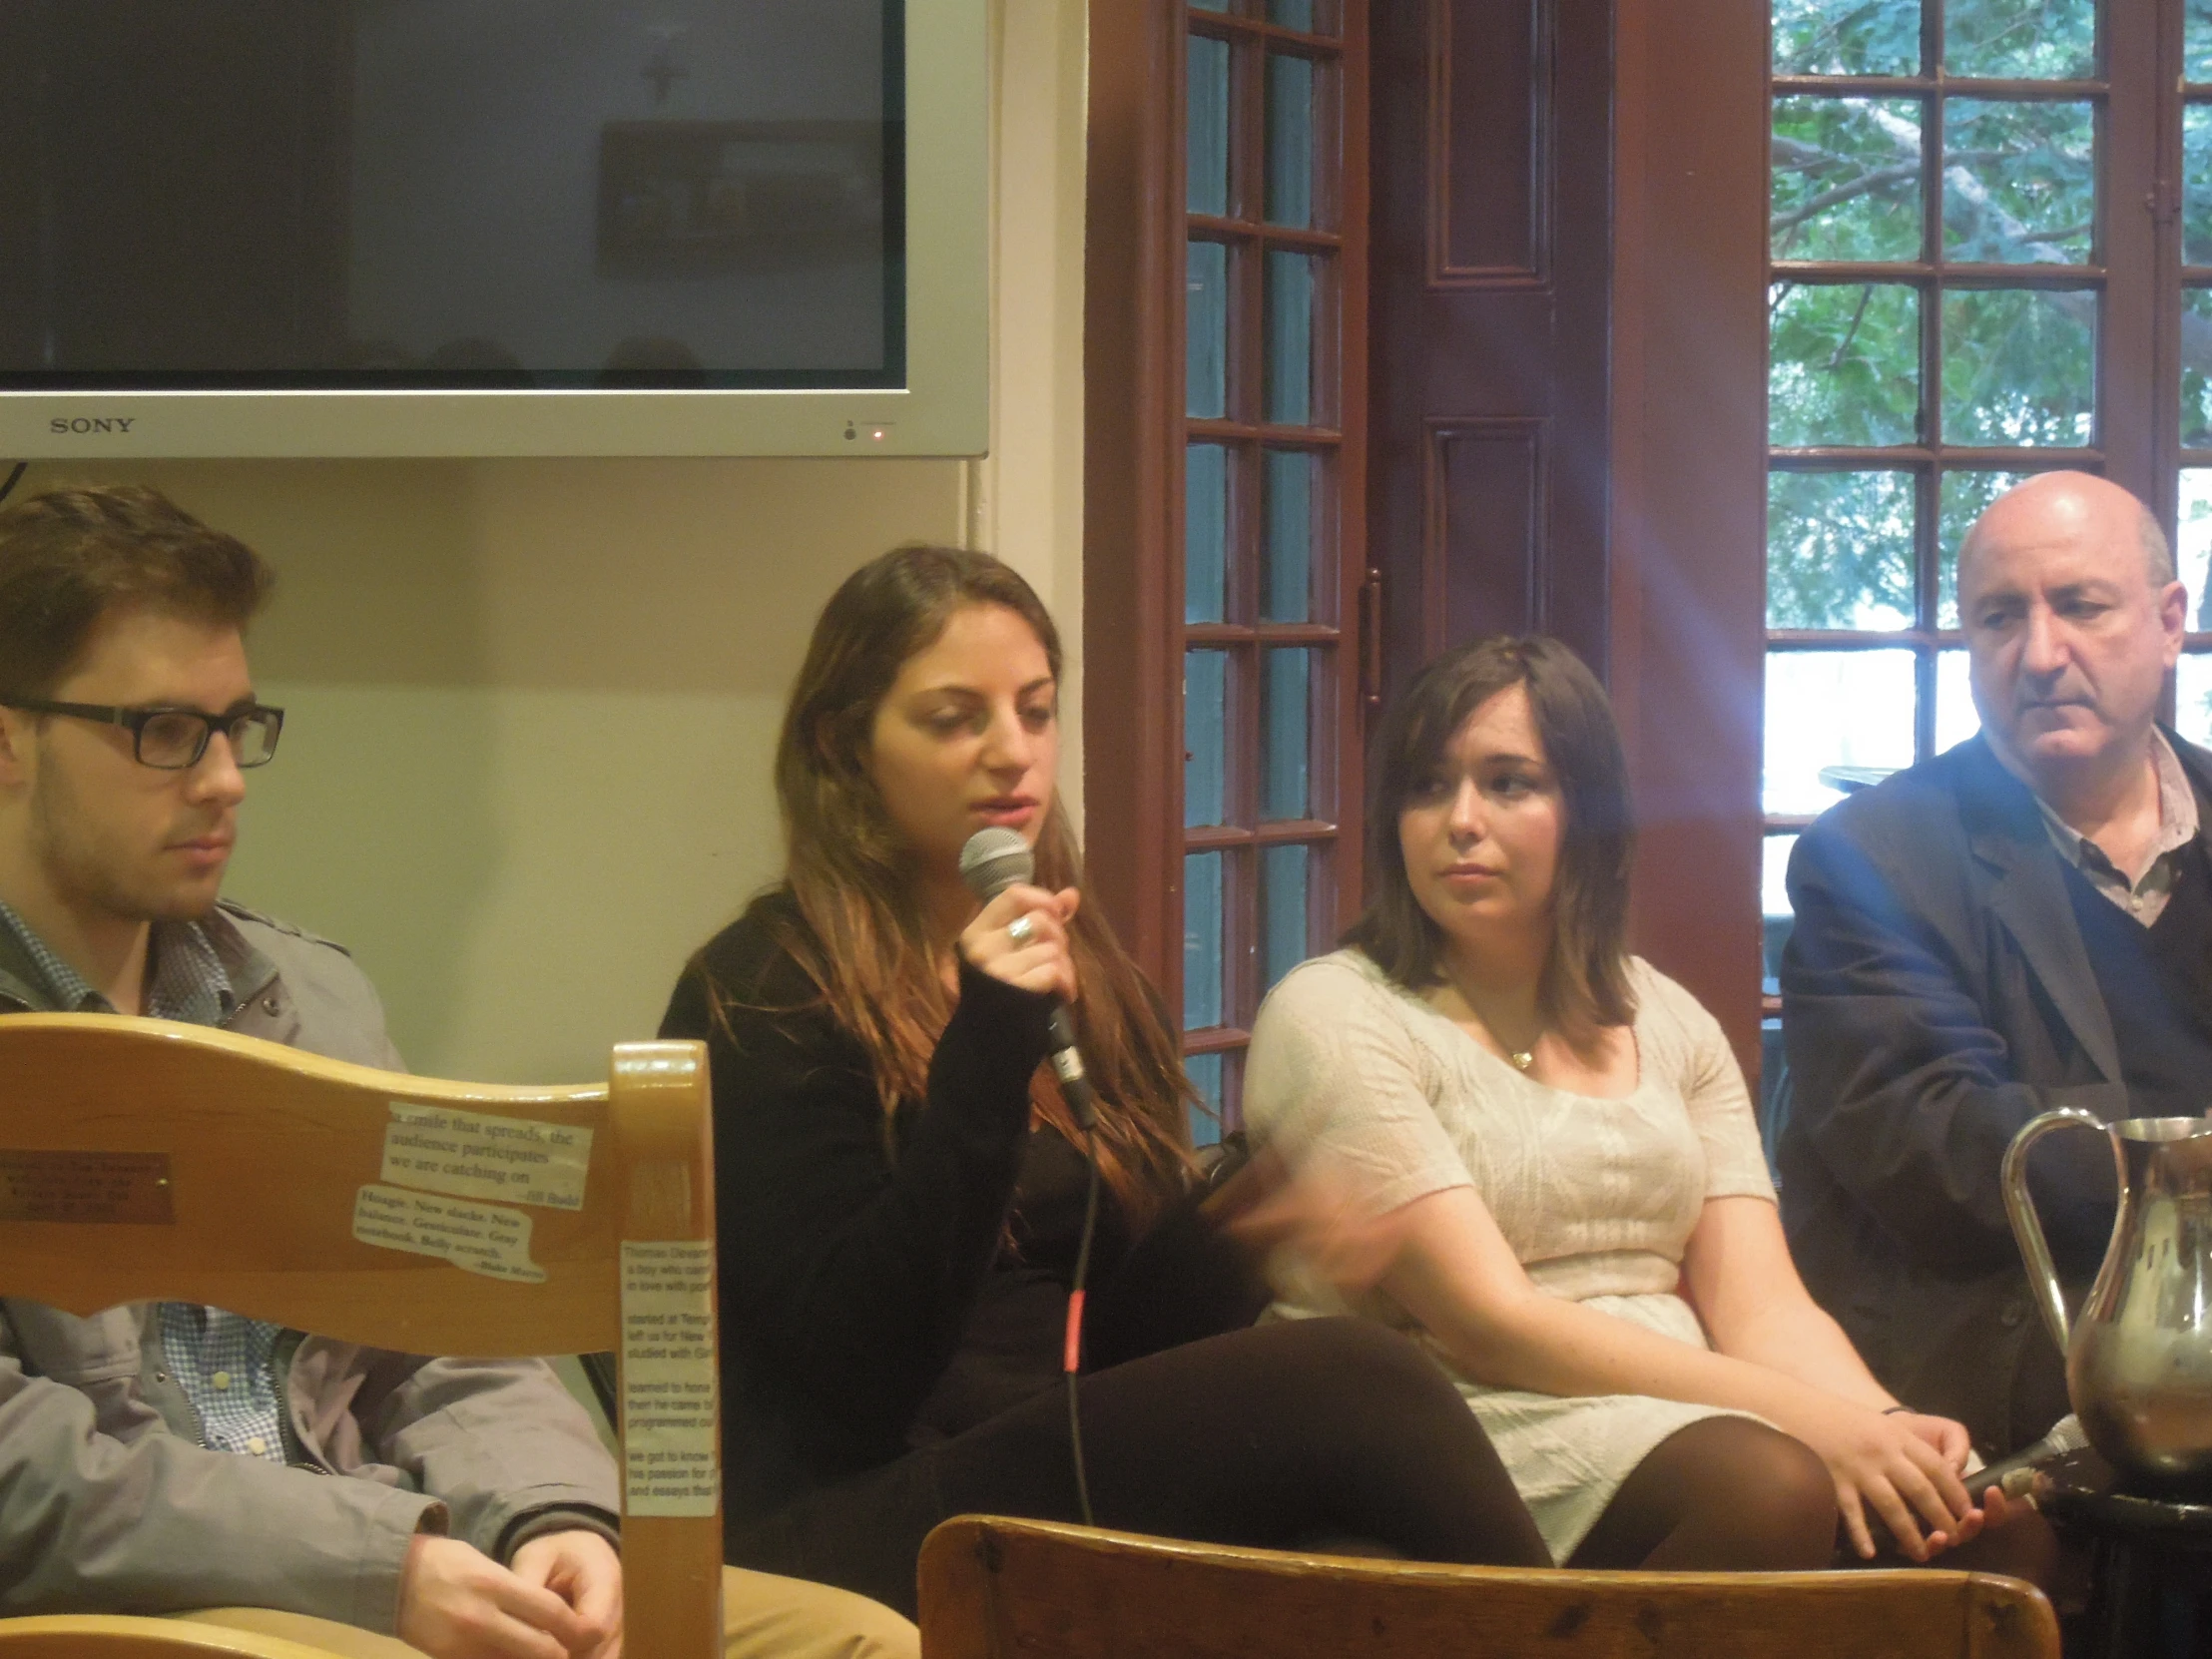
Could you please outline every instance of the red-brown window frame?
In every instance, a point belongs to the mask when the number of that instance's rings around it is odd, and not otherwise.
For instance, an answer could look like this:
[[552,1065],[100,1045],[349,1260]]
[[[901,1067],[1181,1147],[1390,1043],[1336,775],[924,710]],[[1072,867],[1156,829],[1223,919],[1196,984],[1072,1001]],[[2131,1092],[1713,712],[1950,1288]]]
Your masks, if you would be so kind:
[[[1340,31],[1324,37],[1168,0],[1121,5],[1093,3],[1086,306],[1086,831],[1090,883],[1137,959],[1179,1015],[1183,1005],[1184,853],[1301,841],[1334,843],[1335,853],[1310,865],[1310,934],[1322,945],[1359,913],[1365,722],[1366,438],[1368,0],[1335,0]],[[1318,232],[1185,214],[1186,39],[1190,30],[1339,55],[1337,110],[1344,134],[1333,203],[1317,170],[1317,220],[1338,229]],[[1187,443],[1208,441],[1331,452],[1336,476],[1324,488],[1313,557],[1335,560],[1334,580],[1317,575],[1314,623],[1186,624],[1183,587],[1184,459]],[[1183,829],[1183,654],[1192,646],[1224,646],[1258,658],[1267,645],[1332,646],[1327,664],[1317,661],[1311,798],[1329,817],[1251,827]],[[1250,250],[1231,265],[1245,316],[1260,316],[1265,249],[1335,252],[1335,327],[1316,330],[1317,414],[1336,416],[1330,428],[1188,418],[1185,412],[1185,238],[1194,233]],[[1242,1049],[1259,965],[1237,941],[1257,941],[1256,882],[1244,883],[1225,934],[1225,1019],[1191,1044],[1194,1054]],[[1261,75],[1239,71],[1232,76],[1232,122],[1249,140],[1232,146],[1232,167],[1255,172],[1261,164],[1248,135],[1264,132]],[[1247,360],[1228,365],[1232,383],[1258,385],[1260,329],[1245,330]],[[1260,736],[1246,719],[1228,733],[1231,757],[1257,755]]]

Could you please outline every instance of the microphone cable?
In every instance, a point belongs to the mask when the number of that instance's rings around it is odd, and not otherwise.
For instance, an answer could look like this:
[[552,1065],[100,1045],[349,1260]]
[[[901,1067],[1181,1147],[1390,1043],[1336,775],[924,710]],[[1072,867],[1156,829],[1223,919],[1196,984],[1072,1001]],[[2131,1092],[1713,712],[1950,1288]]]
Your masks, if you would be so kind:
[[1087,1115],[1082,1126],[1084,1155],[1088,1166],[1086,1205],[1068,1304],[1063,1353],[1063,1365],[1071,1446],[1080,1514],[1085,1526],[1096,1526],[1089,1491],[1081,1425],[1078,1388],[1085,1293],[1099,1209],[1101,1180],[1093,1123]]
[[[1073,1463],[1080,1515],[1085,1525],[1096,1525],[1090,1498],[1080,1419],[1079,1382],[1085,1296],[1100,1202],[1101,1174],[1096,1145],[1096,1101],[1076,1043],[1073,1022],[1065,1005],[1054,1003],[1050,1060],[1073,1122],[1080,1131],[1087,1174],[1085,1211],[1067,1307],[1063,1338],[1063,1372]],[[980,902],[987,903],[1011,884],[1032,880],[1035,856],[1024,837],[1013,830],[994,827],[977,830],[964,842],[959,861],[960,876]]]

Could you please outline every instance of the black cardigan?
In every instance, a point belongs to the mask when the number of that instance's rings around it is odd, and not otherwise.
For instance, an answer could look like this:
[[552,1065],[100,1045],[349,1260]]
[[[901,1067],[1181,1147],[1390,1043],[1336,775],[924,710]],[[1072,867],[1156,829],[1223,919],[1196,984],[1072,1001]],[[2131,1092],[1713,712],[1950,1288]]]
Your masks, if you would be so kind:
[[[864,1049],[830,1014],[805,970],[777,941],[777,929],[808,931],[789,889],[773,890],[712,941],[677,985],[660,1034],[708,1041],[714,1082],[726,1520],[735,1529],[812,1490],[896,1459],[977,1398],[1036,1391],[1056,1377],[1064,1276],[1057,1252],[1002,1251],[1024,1234],[1015,1196],[1074,1163],[1051,1131],[1029,1132],[1029,1082],[1046,1053],[1049,1001],[961,963],[958,1004],[933,1053],[924,1100],[902,1100],[886,1121]],[[1176,1205],[1132,1249],[1108,1192],[1093,1269],[1085,1361],[1096,1368],[1251,1320],[1267,1294],[1251,1262],[1198,1219],[1194,1197]],[[708,976],[725,997],[727,1026],[713,1015]],[[969,1361],[978,1381],[969,1386],[957,1373]],[[1040,1277],[1062,1280],[1040,1298]]]

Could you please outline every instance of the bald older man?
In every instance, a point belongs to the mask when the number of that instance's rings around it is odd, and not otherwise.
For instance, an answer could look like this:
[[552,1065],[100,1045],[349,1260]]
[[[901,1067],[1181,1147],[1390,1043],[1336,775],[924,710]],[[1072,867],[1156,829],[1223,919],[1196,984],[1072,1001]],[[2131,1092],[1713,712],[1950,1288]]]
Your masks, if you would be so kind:
[[[2037,1315],[2002,1205],[1998,1166],[2015,1131],[2045,1108],[2076,1105],[2103,1117],[2201,1114],[2212,1101],[2212,862],[2201,828],[2212,806],[2212,758],[2156,723],[2163,684],[2182,646],[2186,596],[2157,523],[2132,495],[2094,476],[2061,471],[2036,476],[1995,501],[1960,547],[1959,597],[1981,734],[1835,807],[1799,839],[1788,875],[1797,920],[1780,972],[1794,1101],[1779,1151],[1785,1223],[1803,1276],[1890,1388],[1919,1407],[1964,1420],[1986,1456],[2030,1442],[2067,1409],[2062,1357]],[[2084,1290],[2103,1255],[2115,1199],[2110,1155],[2091,1136],[2057,1136],[2039,1146],[2029,1174],[2063,1278]]]

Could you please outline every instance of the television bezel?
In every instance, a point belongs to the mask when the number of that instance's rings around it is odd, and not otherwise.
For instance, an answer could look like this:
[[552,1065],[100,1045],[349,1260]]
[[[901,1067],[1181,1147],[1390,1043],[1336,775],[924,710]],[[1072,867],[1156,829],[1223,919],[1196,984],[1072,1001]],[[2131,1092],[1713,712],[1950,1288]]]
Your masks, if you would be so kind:
[[21,390],[0,388],[0,458],[25,459],[370,457],[978,455],[988,448],[990,371],[989,41],[986,0],[905,0],[906,384],[903,388],[529,390]]

